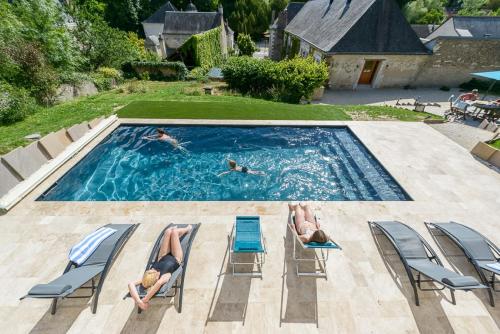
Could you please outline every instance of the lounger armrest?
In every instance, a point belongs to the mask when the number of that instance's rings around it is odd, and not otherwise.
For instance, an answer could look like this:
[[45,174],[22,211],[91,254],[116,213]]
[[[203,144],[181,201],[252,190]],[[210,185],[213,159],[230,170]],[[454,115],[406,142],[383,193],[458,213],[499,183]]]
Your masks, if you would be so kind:
[[28,295],[60,295],[71,289],[72,287],[71,285],[67,285],[47,284],[38,284],[33,287],[28,293]]
[[477,286],[481,284],[473,277],[469,276],[464,276],[462,277],[444,278],[443,277],[442,282],[450,286],[457,287],[457,288],[469,286]]

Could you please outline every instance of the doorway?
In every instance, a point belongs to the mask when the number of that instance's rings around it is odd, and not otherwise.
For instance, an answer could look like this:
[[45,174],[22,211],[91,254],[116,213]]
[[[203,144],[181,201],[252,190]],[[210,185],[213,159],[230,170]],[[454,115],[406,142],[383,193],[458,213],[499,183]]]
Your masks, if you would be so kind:
[[380,62],[381,61],[375,60],[365,60],[365,63],[359,79],[358,84],[363,85],[371,85]]

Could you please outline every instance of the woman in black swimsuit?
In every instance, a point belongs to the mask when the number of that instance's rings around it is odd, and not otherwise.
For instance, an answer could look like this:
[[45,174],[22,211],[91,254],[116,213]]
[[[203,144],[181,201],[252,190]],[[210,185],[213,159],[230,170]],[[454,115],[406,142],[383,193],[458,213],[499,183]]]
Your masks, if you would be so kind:
[[229,171],[223,172],[217,176],[221,176],[232,172],[240,172],[246,174],[260,175],[264,175],[266,173],[259,171],[251,170],[248,168],[244,166],[240,166],[235,162],[237,161],[231,160],[229,158],[228,163],[229,167]]
[[[152,264],[150,269],[145,272],[142,279],[134,282],[130,282],[128,286],[130,294],[138,306],[138,307],[145,311],[149,306],[149,301],[156,293],[170,278],[172,273],[178,269],[183,259],[183,253],[180,241],[181,237],[193,228],[189,226],[185,228],[170,228],[165,231],[157,260]],[[141,299],[137,291],[136,286],[140,284],[145,288],[148,289],[147,295]]]

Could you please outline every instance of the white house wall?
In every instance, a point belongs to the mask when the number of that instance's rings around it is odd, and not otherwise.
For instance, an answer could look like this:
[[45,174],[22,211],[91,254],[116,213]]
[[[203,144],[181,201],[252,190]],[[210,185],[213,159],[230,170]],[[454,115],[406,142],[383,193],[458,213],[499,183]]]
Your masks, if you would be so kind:
[[162,23],[142,23],[144,31],[146,37],[150,36],[154,36],[158,37],[163,31],[164,24]]

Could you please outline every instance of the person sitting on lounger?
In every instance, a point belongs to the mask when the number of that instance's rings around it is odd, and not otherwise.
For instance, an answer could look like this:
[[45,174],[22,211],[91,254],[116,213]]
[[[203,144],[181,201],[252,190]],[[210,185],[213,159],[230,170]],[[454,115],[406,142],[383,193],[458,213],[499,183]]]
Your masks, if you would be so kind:
[[170,143],[172,146],[177,147],[179,144],[177,139],[176,139],[165,131],[165,130],[161,128],[157,128],[157,134],[155,135],[147,136],[143,137],[143,139],[154,140],[162,141]]
[[251,170],[248,168],[243,166],[239,166],[236,161],[232,160],[228,159],[229,170],[221,173],[217,176],[221,176],[232,172],[240,172],[246,174],[260,175],[264,175],[265,173],[261,171]]
[[299,204],[294,205],[289,203],[288,206],[291,213],[295,212],[295,227],[298,235],[300,239],[303,243],[315,242],[320,243],[325,243],[330,239],[324,231],[320,229],[320,225],[317,221],[310,207],[306,204],[303,205]]
[[[149,301],[159,290],[164,284],[168,282],[173,272],[177,270],[181,264],[183,259],[183,253],[180,241],[181,237],[190,231],[193,227],[189,226],[185,228],[170,228],[165,231],[158,257],[149,270],[145,272],[142,279],[128,284],[130,294],[140,309],[145,310],[149,307]],[[141,299],[137,291],[136,286],[142,284],[143,287],[148,290],[147,295]]]
[[466,102],[471,102],[475,101],[479,99],[479,93],[477,89],[473,89],[471,92],[462,94],[459,96],[459,100]]

